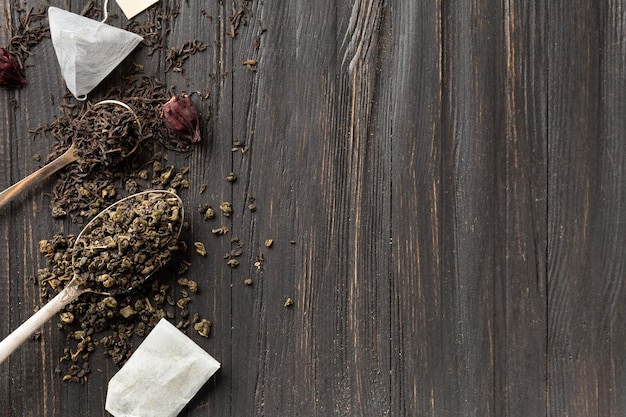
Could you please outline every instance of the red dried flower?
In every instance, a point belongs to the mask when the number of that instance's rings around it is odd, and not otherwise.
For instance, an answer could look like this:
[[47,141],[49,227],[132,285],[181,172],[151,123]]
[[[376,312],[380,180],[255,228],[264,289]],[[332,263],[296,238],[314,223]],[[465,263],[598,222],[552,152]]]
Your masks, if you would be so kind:
[[24,86],[26,82],[24,69],[20,66],[12,54],[4,47],[0,47],[0,86],[11,88],[20,88]]
[[200,127],[200,120],[199,115],[190,97],[185,94],[180,94],[171,98],[167,103],[163,104],[161,112],[161,117],[168,128],[174,133],[193,142],[201,142]]

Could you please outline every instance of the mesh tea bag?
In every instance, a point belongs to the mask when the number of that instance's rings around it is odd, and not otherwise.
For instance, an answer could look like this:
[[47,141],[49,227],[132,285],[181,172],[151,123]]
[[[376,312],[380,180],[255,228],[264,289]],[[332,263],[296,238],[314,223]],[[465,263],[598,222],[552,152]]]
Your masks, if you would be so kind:
[[69,90],[78,99],[85,99],[87,94],[97,86],[143,39],[141,36],[58,8],[50,7],[48,13],[51,38],[63,77]]

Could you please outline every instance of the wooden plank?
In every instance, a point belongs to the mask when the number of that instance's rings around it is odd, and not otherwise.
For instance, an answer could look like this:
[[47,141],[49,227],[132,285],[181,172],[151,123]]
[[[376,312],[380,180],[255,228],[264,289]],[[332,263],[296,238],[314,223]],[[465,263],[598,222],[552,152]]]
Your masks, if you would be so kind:
[[502,97],[501,82],[501,64],[494,55],[484,53],[502,47],[502,35],[491,20],[498,21],[503,16],[501,3],[485,1],[481,2],[453,2],[446,5],[443,16],[444,49],[443,88],[444,103],[440,169],[441,202],[436,203],[440,209],[440,251],[439,258],[443,260],[440,278],[441,301],[442,359],[451,386],[440,385],[440,402],[448,414],[493,416],[496,397],[493,387],[496,363],[494,347],[495,327],[495,286],[497,246],[494,239],[498,225],[498,177],[493,175],[498,169],[497,136],[502,117],[500,102]]
[[[255,3],[249,25],[241,28],[234,42],[234,138],[244,139],[251,149],[246,155],[234,154],[235,173],[241,178],[234,186],[235,202],[251,194],[256,198],[257,212],[245,214],[233,228],[251,244],[250,264],[233,272],[234,360],[249,372],[238,374],[232,397],[240,399],[236,411],[264,415],[306,414],[311,415],[387,415],[389,407],[388,368],[388,300],[389,206],[389,137],[372,135],[371,125],[377,88],[378,27],[382,12],[381,2],[368,1],[345,5]],[[253,74],[244,66],[236,68],[238,60],[257,59],[259,68]],[[264,254],[260,271],[253,266],[257,254]],[[241,285],[246,276],[254,279],[253,289]],[[289,309],[283,305],[288,296],[295,302]],[[271,248],[263,247],[267,238],[275,240]],[[262,32],[258,49],[254,40]]]
[[386,8],[383,31],[389,35],[387,54],[382,59],[381,87],[383,103],[377,121],[378,129],[392,138],[392,181],[391,185],[392,219],[391,242],[392,246],[391,283],[391,381],[392,405],[390,415],[460,415],[456,395],[452,393],[460,390],[453,351],[455,332],[448,328],[456,317],[447,316],[444,298],[451,292],[443,278],[448,262],[442,256],[444,190],[441,182],[446,172],[443,168],[444,96],[444,36],[442,22],[444,15],[441,2],[405,2]]
[[498,170],[505,173],[500,183],[501,212],[500,217],[502,231],[498,233],[501,242],[498,254],[496,289],[497,338],[495,347],[499,363],[495,381],[498,398],[495,415],[518,416],[547,416],[547,407],[545,394],[547,378],[546,372],[547,350],[546,330],[547,322],[546,274],[547,206],[547,99],[546,54],[544,46],[546,41],[546,24],[543,2],[514,1],[506,3],[504,12],[506,49],[505,114],[506,141],[500,144],[502,162]]
[[[419,33],[408,32],[414,44],[395,41],[398,50],[382,61],[397,65],[386,77],[394,81],[382,90],[396,92],[392,117],[394,175],[393,194],[394,289],[392,297],[399,314],[392,319],[394,344],[392,357],[398,357],[392,386],[397,409],[392,415],[545,415],[545,348],[545,229],[546,204],[545,193],[545,96],[540,39],[534,40],[518,27],[533,27],[540,35],[543,25],[536,9],[513,2],[502,5],[491,2],[456,2],[441,10],[434,8],[392,8],[395,19],[390,27],[420,27]],[[506,21],[503,33],[495,21]],[[408,24],[418,16],[424,19],[418,24]],[[406,78],[414,80],[412,85],[401,83]],[[403,39],[404,31],[396,31],[396,36]],[[503,49],[507,54],[491,53]],[[523,71],[530,64],[532,71]]]
[[621,320],[624,316],[624,293],[623,289],[625,240],[624,183],[626,160],[623,116],[625,103],[622,92],[624,88],[624,11],[622,5],[614,2],[556,1],[549,3],[548,16],[561,23],[549,31],[549,166],[548,280],[549,286],[549,394],[550,414],[574,416],[617,416],[625,413],[624,377],[625,368],[622,352],[625,336]]

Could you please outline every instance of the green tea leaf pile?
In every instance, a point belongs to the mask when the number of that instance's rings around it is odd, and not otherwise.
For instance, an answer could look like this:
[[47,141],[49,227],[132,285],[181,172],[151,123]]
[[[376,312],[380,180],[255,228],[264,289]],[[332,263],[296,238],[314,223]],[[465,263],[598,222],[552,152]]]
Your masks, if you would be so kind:
[[150,274],[170,260],[173,251],[178,249],[178,237],[182,224],[182,206],[179,199],[173,194],[147,192],[120,201],[114,206],[114,210],[107,210],[88,224],[77,240],[73,256],[73,266],[76,276],[83,285],[93,290],[114,295],[132,288],[143,283]]

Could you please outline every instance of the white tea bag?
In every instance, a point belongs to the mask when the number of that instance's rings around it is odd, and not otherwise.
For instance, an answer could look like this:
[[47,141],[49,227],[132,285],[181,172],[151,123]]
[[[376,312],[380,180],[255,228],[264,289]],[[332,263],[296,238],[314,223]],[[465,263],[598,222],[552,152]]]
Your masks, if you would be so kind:
[[220,363],[174,326],[165,319],[161,319],[121,369],[109,382],[105,409],[115,417],[176,417],[180,412],[206,382],[220,367]]
[[78,99],[85,99],[87,94],[91,91],[143,40],[141,36],[58,8],[50,7],[48,13],[51,38],[63,77],[70,92]]

